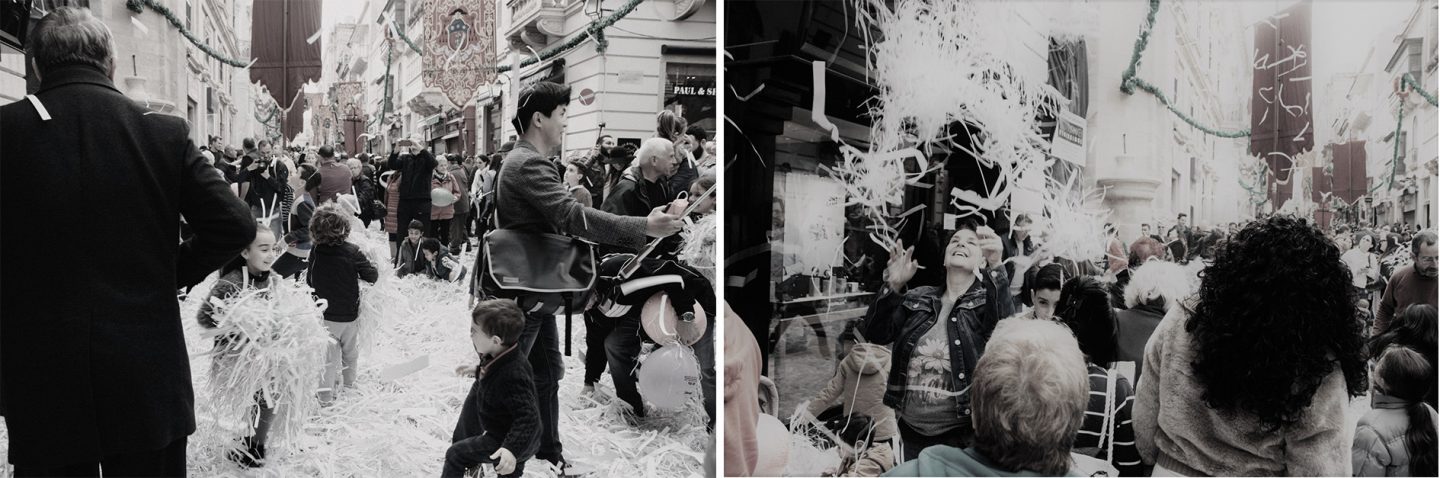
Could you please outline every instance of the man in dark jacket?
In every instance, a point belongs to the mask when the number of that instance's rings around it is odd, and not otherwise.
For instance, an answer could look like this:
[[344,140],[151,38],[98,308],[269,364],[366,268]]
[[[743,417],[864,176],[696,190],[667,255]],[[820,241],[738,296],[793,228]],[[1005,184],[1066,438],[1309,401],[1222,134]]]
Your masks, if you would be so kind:
[[[616,139],[611,135],[606,134],[599,137],[587,158],[585,162],[584,178],[582,184],[593,195],[593,204],[603,204],[605,191],[612,182],[611,168],[608,162],[608,157],[617,144]],[[623,170],[623,166],[619,169]]]
[[[580,205],[563,184],[561,164],[548,160],[548,155],[561,145],[567,116],[566,109],[571,94],[568,87],[548,82],[540,82],[526,88],[519,96],[517,116],[511,120],[522,136],[503,161],[496,185],[496,214],[499,228],[544,233],[566,233],[597,242],[637,249],[644,246],[647,237],[666,237],[679,232],[682,226],[680,218],[657,208],[646,217],[622,217]],[[530,315],[519,343],[519,351],[528,356],[534,372],[542,426],[541,445],[535,457],[564,466],[563,452],[558,431],[558,381],[564,375],[555,316]],[[477,263],[476,272],[485,270]],[[484,260],[482,254],[477,256],[477,262]]]
[[397,224],[407,224],[412,220],[418,220],[426,227],[426,231],[430,230],[431,202],[431,177],[438,164],[436,158],[420,143],[405,139],[411,146],[401,145],[402,147],[415,148],[417,143],[422,145],[418,152],[392,152],[385,167],[386,171],[399,171],[401,175],[401,183],[399,187],[399,199],[396,218]]
[[[5,406],[9,459],[17,475],[185,476],[186,437],[195,431],[194,397],[176,290],[199,282],[252,242],[256,226],[245,205],[230,192],[220,175],[204,162],[182,118],[148,112],[113,86],[114,54],[110,31],[86,9],[58,8],[34,25],[28,40],[41,88],[27,99],[0,107],[0,155],[6,224],[25,224],[5,229],[0,278],[4,314],[0,318],[0,400]],[[86,234],[49,234],[37,241],[33,232],[70,230],[76,218],[85,218]],[[177,245],[179,217],[184,215],[195,237]],[[52,194],[57,183],[84,194]],[[39,279],[35,270],[64,271]]]
[[286,231],[283,226],[286,210],[284,202],[288,193],[287,181],[290,174],[286,165],[269,154],[269,142],[263,140],[259,142],[260,149],[252,155],[247,155],[236,175],[236,184],[240,184],[240,193],[250,207],[253,217],[257,219],[268,219],[266,223],[270,226],[277,237],[281,237]]
[[[629,313],[614,318],[606,317],[598,308],[586,312],[587,325],[586,334],[587,350],[605,350],[604,354],[586,353],[586,387],[593,386],[608,365],[618,398],[628,403],[637,416],[645,416],[644,402],[639,393],[634,372],[641,347],[640,330],[640,307],[632,307]],[[602,210],[620,216],[642,217],[654,209],[666,206],[673,197],[669,190],[668,177],[675,172],[678,162],[671,141],[661,138],[653,138],[645,141],[639,151],[637,165],[626,171],[603,203]],[[638,248],[610,247],[605,249],[606,253],[639,253]]]
[[887,284],[865,315],[861,326],[863,335],[876,344],[893,345],[891,369],[883,402],[895,409],[906,461],[912,460],[926,447],[942,444],[963,448],[968,446],[975,435],[971,424],[970,395],[971,375],[991,333],[1000,320],[1013,315],[1013,304],[1008,298],[1008,280],[1002,262],[1003,246],[999,237],[989,228],[964,222],[950,238],[941,260],[946,276],[943,287],[927,286],[906,290],[906,286],[919,266],[912,258],[914,247],[892,250],[886,275]]

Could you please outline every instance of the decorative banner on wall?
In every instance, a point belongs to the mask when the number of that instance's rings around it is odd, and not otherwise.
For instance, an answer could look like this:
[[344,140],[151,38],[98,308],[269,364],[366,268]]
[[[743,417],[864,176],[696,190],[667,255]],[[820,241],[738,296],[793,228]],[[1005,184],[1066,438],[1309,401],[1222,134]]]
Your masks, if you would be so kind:
[[363,150],[363,142],[357,137],[365,132],[364,126],[367,122],[365,111],[365,91],[364,84],[360,82],[340,82],[332,85],[329,94],[329,102],[335,109],[335,115],[340,125],[336,126],[347,151],[350,155],[354,156]]
[[463,109],[473,97],[479,86],[495,81],[497,59],[495,37],[496,5],[500,2],[480,0],[428,0],[424,6],[425,38],[423,42],[422,79],[426,86],[439,88],[454,107]]
[[1251,138],[1249,153],[1268,163],[1271,174],[1270,178],[1271,204],[1277,211],[1290,196],[1289,180],[1296,156],[1314,147],[1314,127],[1312,123],[1311,72],[1311,6],[1308,1],[1303,1],[1255,24],[1255,55],[1253,59],[1253,81],[1251,105]]

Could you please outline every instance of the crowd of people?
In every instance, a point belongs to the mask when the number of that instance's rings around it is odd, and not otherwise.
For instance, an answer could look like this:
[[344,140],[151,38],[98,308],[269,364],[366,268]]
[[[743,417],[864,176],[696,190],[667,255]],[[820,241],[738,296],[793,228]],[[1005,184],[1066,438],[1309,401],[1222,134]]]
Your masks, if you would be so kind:
[[[1351,476],[1427,476],[1436,474],[1436,232],[1319,227],[1304,219],[1278,215],[1211,230],[1187,226],[1184,213],[1161,237],[1144,224],[1140,237],[1124,241],[1110,228],[1104,255],[1093,257],[1049,257],[1030,234],[1031,218],[1021,214],[1014,221],[962,222],[938,255],[938,263],[917,260],[914,243],[889,250],[882,289],[857,326],[857,339],[829,387],[797,411],[789,426],[808,423],[830,428],[845,456],[835,473],[847,476],[1088,476],[1099,471],[1111,476]],[[754,473],[754,427],[735,426],[727,435],[726,475]],[[756,367],[742,363],[754,341],[746,328],[727,329],[750,339],[727,337],[727,373],[743,374]],[[726,402],[727,413],[757,414],[746,402]],[[758,385],[754,379],[730,380],[737,396]],[[1369,407],[1359,417],[1351,400],[1368,394]],[[924,269],[940,270],[938,280],[915,283]],[[842,433],[859,422],[866,431]]]
[[[236,197],[245,201],[261,228],[252,244],[227,266],[210,296],[223,300],[247,288],[266,288],[272,268],[281,278],[304,277],[326,302],[325,325],[333,339],[319,401],[333,404],[336,391],[355,385],[357,366],[358,281],[376,281],[376,267],[354,245],[344,242],[350,230],[343,214],[358,216],[365,228],[377,220],[390,237],[390,264],[397,276],[420,275],[435,280],[468,283],[475,305],[471,337],[484,364],[462,370],[476,379],[454,432],[454,444],[446,455],[444,476],[457,476],[482,463],[493,463],[502,476],[519,475],[530,457],[549,461],[562,470],[566,465],[558,429],[558,383],[564,372],[553,315],[520,312],[514,301],[486,300],[473,271],[484,271],[483,257],[478,253],[472,266],[458,258],[478,247],[487,231],[498,228],[563,232],[603,244],[602,252],[632,257],[643,248],[645,237],[667,237],[679,231],[682,221],[672,203],[704,195],[715,183],[714,156],[703,149],[706,133],[667,110],[657,116],[657,134],[637,147],[616,145],[614,136],[601,136],[587,157],[566,160],[539,152],[559,149],[568,90],[547,82],[522,93],[537,107],[523,109],[514,124],[521,136],[490,156],[435,155],[414,139],[400,140],[388,156],[360,153],[354,159],[326,144],[309,153],[299,149],[276,152],[268,141],[246,139],[238,151],[213,137],[200,155],[219,171]],[[585,393],[591,393],[608,365],[618,398],[639,418],[647,415],[634,372],[645,339],[640,308],[614,312],[598,307],[587,310]],[[247,467],[263,466],[268,426],[276,411],[261,399],[256,405],[254,434],[244,437],[231,459]],[[713,421],[713,346],[708,335],[694,347],[706,373],[704,398]],[[714,212],[713,194],[694,207],[690,221]],[[677,244],[671,240],[652,260],[676,260]],[[713,295],[703,294],[702,307],[713,315]],[[202,322],[210,322],[208,307],[202,309]],[[526,356],[521,366],[508,357]]]
[[[491,155],[434,154],[417,140],[399,140],[384,154],[348,154],[333,145],[284,149],[265,139],[245,138],[238,148],[215,136],[196,146],[183,119],[150,113],[114,88],[114,44],[105,25],[85,8],[58,8],[36,24],[30,38],[42,89],[26,101],[3,106],[3,154],[14,167],[4,176],[7,212],[41,230],[75,229],[75,218],[88,217],[87,232],[5,252],[6,305],[0,410],[6,418],[10,460],[17,476],[90,475],[185,476],[187,439],[196,430],[194,395],[178,307],[195,286],[215,274],[196,318],[213,342],[212,371],[215,376],[265,364],[236,362],[242,349],[281,339],[228,324],[240,299],[267,301],[263,311],[286,310],[274,288],[296,284],[308,292],[300,309],[323,309],[324,363],[313,398],[322,407],[343,399],[360,374],[361,283],[376,283],[384,269],[449,283],[472,300],[470,342],[478,356],[458,373],[475,377],[453,429],[453,445],[434,454],[443,476],[461,476],[486,463],[502,476],[519,476],[532,458],[545,461],[561,474],[567,469],[559,427],[558,383],[563,374],[555,314],[520,309],[517,298],[497,298],[476,278],[487,272],[485,239],[491,230],[562,234],[605,245],[607,262],[638,262],[688,271],[686,283],[646,291],[667,293],[714,316],[713,275],[680,258],[677,232],[714,211],[715,164],[706,133],[668,110],[658,114],[656,135],[635,148],[603,135],[587,159],[561,162],[569,87],[543,82],[525,88],[513,124],[519,137]],[[586,388],[588,394],[608,363],[618,396],[637,418],[649,407],[636,389],[635,368],[642,351],[641,307],[595,307],[638,293],[617,283],[641,274],[600,281],[595,300],[577,304],[589,323]],[[251,399],[245,433],[225,456],[243,467],[264,467],[271,428],[289,405],[257,391]],[[702,368],[704,403],[714,421],[713,335],[707,330],[693,348]],[[355,234],[371,228],[389,233],[389,258],[357,245]],[[44,286],[15,274],[58,265],[66,271]],[[40,188],[65,182],[88,192],[51,199]],[[636,255],[660,238],[667,238],[643,262]],[[35,157],[64,158],[56,161],[18,161]],[[103,236],[105,248],[89,242]]]

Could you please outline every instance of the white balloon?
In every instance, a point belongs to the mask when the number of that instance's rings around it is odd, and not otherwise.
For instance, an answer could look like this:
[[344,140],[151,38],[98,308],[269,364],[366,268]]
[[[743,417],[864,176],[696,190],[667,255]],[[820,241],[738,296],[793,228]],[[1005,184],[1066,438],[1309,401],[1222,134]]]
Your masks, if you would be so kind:
[[637,373],[639,390],[643,398],[663,410],[675,410],[684,406],[699,390],[700,368],[695,356],[689,349],[675,344],[671,344],[652,351],[643,361]]
[[433,188],[431,194],[431,202],[434,207],[443,207],[451,205],[457,202],[458,198],[447,189],[443,188]]

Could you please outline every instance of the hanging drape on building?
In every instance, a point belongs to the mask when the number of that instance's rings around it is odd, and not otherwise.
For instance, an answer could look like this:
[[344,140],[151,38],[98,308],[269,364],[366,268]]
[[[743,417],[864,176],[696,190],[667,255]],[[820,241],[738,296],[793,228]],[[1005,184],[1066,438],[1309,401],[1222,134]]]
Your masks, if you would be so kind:
[[321,73],[322,46],[320,40],[308,44],[306,40],[321,30],[322,0],[255,0],[253,4],[251,35],[252,40],[251,51],[256,61],[250,69],[250,79],[265,85],[281,108],[290,108],[284,119],[283,134],[291,139],[303,129],[303,102],[295,101],[298,93],[306,81],[318,81]]
[[1051,38],[1049,43],[1048,74],[1048,83],[1070,100],[1069,111],[1084,119],[1088,109],[1088,72],[1085,40],[1070,41]]
[[1334,196],[1339,198],[1347,204],[1353,204],[1367,193],[1368,187],[1368,179],[1366,169],[1367,158],[1364,141],[1354,141],[1348,143],[1333,145],[1333,180]]
[[1296,156],[1314,147],[1314,127],[1312,123],[1311,72],[1311,7],[1309,1],[1303,1],[1255,25],[1255,55],[1253,59],[1253,80],[1251,106],[1251,137],[1249,153],[1268,163],[1270,170],[1270,199],[1273,207],[1278,210],[1291,195],[1291,170]]

